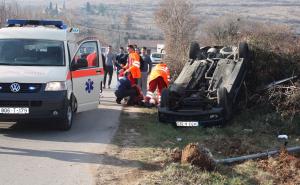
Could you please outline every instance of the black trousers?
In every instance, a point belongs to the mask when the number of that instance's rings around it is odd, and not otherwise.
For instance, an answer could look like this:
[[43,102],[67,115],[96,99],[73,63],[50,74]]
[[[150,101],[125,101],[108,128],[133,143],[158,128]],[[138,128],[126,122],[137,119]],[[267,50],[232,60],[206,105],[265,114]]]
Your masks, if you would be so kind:
[[110,86],[113,74],[113,66],[107,66],[105,67],[104,80],[104,86],[106,85],[107,73],[109,75],[108,86]]
[[130,88],[132,89],[127,89],[121,90],[123,91],[117,90],[115,91],[115,95],[117,98],[117,99],[121,100],[126,97],[130,97],[129,100],[129,102],[133,102],[135,97],[137,96],[137,93],[135,88]]

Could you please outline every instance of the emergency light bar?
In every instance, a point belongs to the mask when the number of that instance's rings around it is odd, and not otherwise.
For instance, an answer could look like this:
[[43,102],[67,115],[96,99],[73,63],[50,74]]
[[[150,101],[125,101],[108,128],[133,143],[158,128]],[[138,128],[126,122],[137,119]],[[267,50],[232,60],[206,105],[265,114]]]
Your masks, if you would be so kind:
[[67,25],[62,22],[64,21],[56,20],[34,20],[16,19],[7,19],[7,27],[12,27],[18,25],[22,27],[23,26],[27,25],[42,26],[54,26],[60,29],[66,29],[67,27]]

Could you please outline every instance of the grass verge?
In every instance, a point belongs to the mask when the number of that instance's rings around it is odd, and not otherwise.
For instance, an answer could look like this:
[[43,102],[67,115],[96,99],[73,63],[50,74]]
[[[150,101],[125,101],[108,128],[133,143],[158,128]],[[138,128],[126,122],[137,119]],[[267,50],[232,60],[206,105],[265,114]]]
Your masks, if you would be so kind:
[[122,148],[130,148],[132,152],[127,153],[127,157],[139,161],[141,165],[140,169],[145,170],[150,173],[143,173],[139,182],[141,184],[274,184],[275,175],[261,168],[257,161],[250,161],[231,166],[224,166],[218,165],[216,170],[212,172],[204,172],[195,167],[182,165],[168,162],[169,155],[172,149],[177,147],[182,148],[189,143],[193,142],[197,142],[210,150],[215,158],[223,158],[244,155],[263,151],[271,149],[279,148],[280,144],[276,139],[278,134],[285,134],[289,135],[289,145],[299,145],[299,130],[297,125],[298,119],[291,121],[281,121],[279,115],[265,111],[263,107],[253,110],[248,110],[236,117],[232,122],[225,126],[220,127],[196,128],[177,128],[169,124],[162,124],[157,121],[157,114],[155,109],[132,108],[128,107],[124,111],[121,116],[121,123],[118,131],[113,141],[114,144]]

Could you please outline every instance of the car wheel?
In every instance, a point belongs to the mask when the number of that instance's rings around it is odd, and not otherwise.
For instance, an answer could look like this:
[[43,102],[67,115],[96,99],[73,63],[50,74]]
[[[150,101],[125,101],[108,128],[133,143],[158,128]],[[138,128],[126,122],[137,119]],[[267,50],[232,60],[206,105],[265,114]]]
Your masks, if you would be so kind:
[[198,43],[196,42],[192,42],[190,46],[189,53],[189,58],[195,60],[197,57],[198,52],[200,51],[200,47]]
[[160,107],[167,107],[168,106],[169,94],[169,90],[170,89],[166,88],[162,90],[161,96]]
[[224,87],[220,88],[219,88],[217,92],[218,103],[223,109],[223,113],[225,121],[227,121],[231,119],[232,115],[232,103],[227,92],[226,88]]
[[239,43],[238,51],[240,52],[238,54],[240,55],[237,57],[241,58],[244,58],[245,61],[249,61],[249,48],[247,43],[246,42],[243,42]]
[[72,126],[73,122],[73,115],[74,113],[72,109],[72,105],[70,102],[67,107],[67,109],[65,113],[64,112],[64,116],[60,122],[60,129],[65,131],[69,130]]

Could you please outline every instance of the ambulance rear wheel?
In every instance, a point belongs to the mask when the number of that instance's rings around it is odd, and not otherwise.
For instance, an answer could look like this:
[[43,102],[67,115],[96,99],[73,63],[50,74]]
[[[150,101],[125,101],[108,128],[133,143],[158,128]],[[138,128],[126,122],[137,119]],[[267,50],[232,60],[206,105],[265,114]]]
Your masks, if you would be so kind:
[[72,104],[70,102],[67,107],[67,109],[64,114],[64,116],[62,120],[60,120],[60,129],[64,131],[70,130],[72,126],[73,122],[73,117],[74,113],[72,108]]

